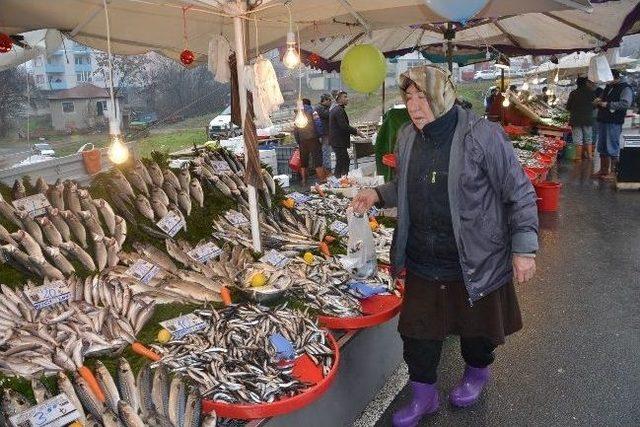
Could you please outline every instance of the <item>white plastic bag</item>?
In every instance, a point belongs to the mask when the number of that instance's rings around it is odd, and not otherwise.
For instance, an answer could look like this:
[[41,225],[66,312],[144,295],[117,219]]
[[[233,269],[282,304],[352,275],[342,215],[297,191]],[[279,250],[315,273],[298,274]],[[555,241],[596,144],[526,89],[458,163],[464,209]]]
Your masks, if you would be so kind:
[[348,238],[347,255],[342,258],[343,265],[347,270],[351,272],[352,276],[359,279],[364,279],[369,278],[376,274],[377,270],[377,262],[374,238],[366,215],[355,214],[351,208],[347,209],[348,231]]
[[589,64],[588,73],[588,79],[592,81],[592,82],[601,83],[609,82],[613,80],[613,76],[609,64],[605,55],[601,53],[596,55],[592,57]]

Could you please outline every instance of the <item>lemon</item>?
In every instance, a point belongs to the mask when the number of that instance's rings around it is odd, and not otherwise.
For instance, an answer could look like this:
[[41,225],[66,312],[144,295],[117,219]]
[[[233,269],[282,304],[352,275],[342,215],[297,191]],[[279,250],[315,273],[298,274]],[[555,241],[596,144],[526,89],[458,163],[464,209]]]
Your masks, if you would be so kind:
[[312,253],[308,252],[306,252],[303,256],[304,261],[308,264],[312,264],[314,260],[314,256]]
[[283,206],[289,209],[293,209],[295,206],[295,200],[292,199],[292,198],[288,198],[284,200],[283,199],[282,204]]
[[372,231],[376,231],[378,229],[379,225],[377,221],[373,220],[369,222],[370,227]]
[[267,278],[264,273],[255,273],[251,278],[250,283],[252,287],[260,287],[265,286],[267,282]]
[[172,336],[170,332],[166,329],[161,329],[158,333],[157,337],[157,341],[161,343],[165,343],[169,341],[170,340]]
[[69,424],[69,426],[67,427],[83,427],[83,424],[82,423],[78,421],[74,421],[73,423]]

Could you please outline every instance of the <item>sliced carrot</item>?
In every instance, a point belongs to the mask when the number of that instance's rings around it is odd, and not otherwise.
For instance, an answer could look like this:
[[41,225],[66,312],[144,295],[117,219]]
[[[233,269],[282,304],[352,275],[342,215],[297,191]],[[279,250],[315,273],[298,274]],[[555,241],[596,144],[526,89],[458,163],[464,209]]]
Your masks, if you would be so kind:
[[232,300],[230,290],[225,286],[224,285],[221,289],[221,295],[223,302],[226,306],[228,306],[232,304]]
[[328,243],[329,244],[333,243],[336,240],[335,237],[334,237],[330,235],[326,235],[324,238],[324,242]]
[[319,246],[320,251],[327,257],[331,257],[331,253],[329,247],[326,242],[321,242]]
[[134,342],[131,346],[132,350],[137,354],[147,358],[153,361],[157,361],[161,359],[161,356],[156,353],[152,350],[148,348],[140,342]]
[[91,370],[85,366],[81,366],[78,370],[78,372],[82,378],[86,381],[89,387],[96,397],[100,402],[104,402],[105,398],[104,394]]

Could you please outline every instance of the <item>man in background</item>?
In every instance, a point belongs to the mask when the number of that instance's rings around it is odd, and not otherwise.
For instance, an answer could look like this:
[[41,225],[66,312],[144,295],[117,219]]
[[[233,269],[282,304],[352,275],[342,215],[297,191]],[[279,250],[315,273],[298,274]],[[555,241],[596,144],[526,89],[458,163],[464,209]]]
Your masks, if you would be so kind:
[[594,104],[598,109],[597,119],[599,128],[598,133],[598,151],[600,155],[601,163],[600,170],[591,177],[606,180],[614,180],[620,151],[620,137],[627,110],[631,106],[633,99],[633,93],[631,87],[622,77],[620,71],[616,70],[611,70],[614,80],[607,85],[604,90],[601,97],[594,100]]
[[572,129],[572,137],[578,151],[577,159],[592,159],[592,146],[591,142],[592,132],[592,128],[594,120],[593,115],[593,102],[596,97],[595,93],[590,89],[587,77],[578,77],[576,81],[577,88],[570,93],[567,101],[566,108],[570,115],[570,119],[569,123]]
[[316,112],[321,120],[323,132],[320,136],[320,140],[322,148],[322,162],[327,174],[331,174],[331,147],[329,143],[329,125],[330,109],[334,101],[333,97],[330,94],[326,93],[320,97],[320,102],[316,107]]
[[345,108],[349,102],[348,94],[343,91],[338,93],[336,100],[336,106],[330,110],[329,129],[329,141],[336,157],[335,176],[339,178],[349,173],[350,160],[348,152],[350,145],[350,135],[357,135],[365,139],[364,134],[350,125],[348,117]]

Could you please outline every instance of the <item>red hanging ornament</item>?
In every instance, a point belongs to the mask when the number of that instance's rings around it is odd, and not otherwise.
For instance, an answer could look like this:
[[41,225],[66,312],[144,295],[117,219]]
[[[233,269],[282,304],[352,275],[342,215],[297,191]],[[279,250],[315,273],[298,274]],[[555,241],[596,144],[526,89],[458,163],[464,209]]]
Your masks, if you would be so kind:
[[6,53],[12,50],[13,45],[13,41],[10,36],[4,33],[0,33],[0,53]]
[[189,65],[193,63],[195,59],[195,54],[190,50],[186,49],[181,52],[180,57],[180,61],[185,65]]

